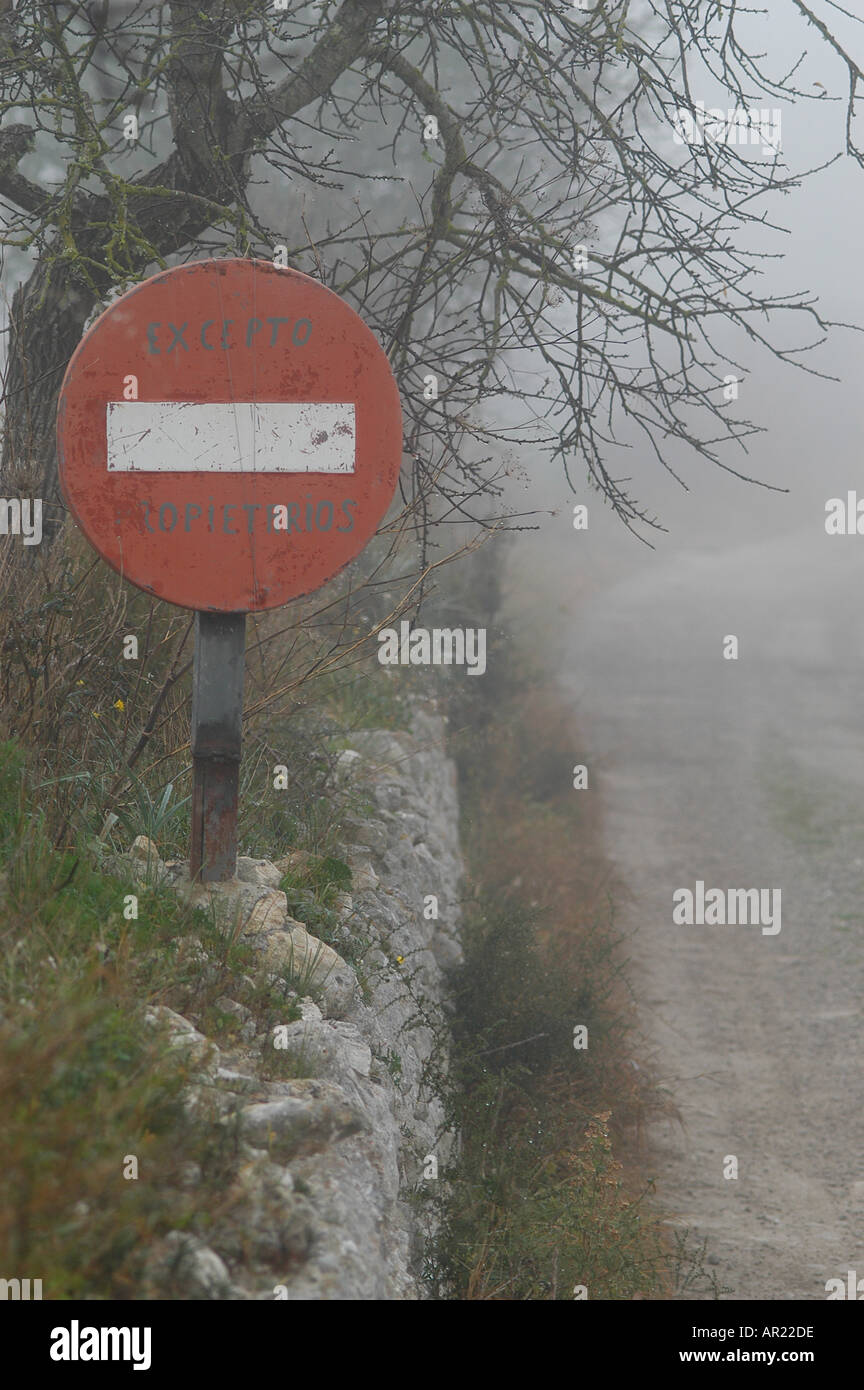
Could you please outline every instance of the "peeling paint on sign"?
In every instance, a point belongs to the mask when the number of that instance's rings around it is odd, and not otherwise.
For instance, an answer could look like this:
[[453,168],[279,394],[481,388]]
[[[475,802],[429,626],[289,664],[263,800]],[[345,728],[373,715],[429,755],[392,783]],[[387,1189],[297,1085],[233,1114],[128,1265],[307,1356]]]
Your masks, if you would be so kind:
[[58,411],[59,473],[64,498],[83,534],[117,572],[156,597],[196,610],[235,613],[273,608],[320,587],[361,552],[381,523],[395,494],[402,457],[402,422],[398,391],[386,355],[374,334],[345,301],[309,276],[262,261],[229,259],[198,262],[159,273],[113,302],[82,339],[64,378]]
[[350,473],[355,472],[355,408],[351,403],[244,402],[214,403],[115,401],[107,404],[107,471],[171,472]]

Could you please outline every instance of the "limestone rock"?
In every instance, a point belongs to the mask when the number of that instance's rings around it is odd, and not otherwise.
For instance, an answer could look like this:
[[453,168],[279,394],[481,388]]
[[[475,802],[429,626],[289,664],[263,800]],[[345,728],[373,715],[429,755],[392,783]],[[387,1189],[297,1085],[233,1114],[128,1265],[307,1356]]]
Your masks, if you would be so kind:
[[380,880],[378,875],[372,866],[368,853],[358,853],[355,848],[349,854],[348,863],[352,873],[352,890],[356,893],[367,891],[373,891],[378,888]]
[[148,837],[144,835],[139,835],[134,840],[128,852],[130,857],[138,860],[151,861],[155,863],[161,863],[161,858],[154,842]]
[[285,927],[268,933],[261,942],[267,963],[272,971],[282,973],[287,969],[299,994],[314,991],[319,993],[328,1016],[338,1017],[349,1010],[357,990],[357,979],[354,971],[334,949],[307,932],[302,925],[287,917]]
[[166,1027],[169,1034],[169,1046],[172,1050],[181,1052],[187,1061],[198,1065],[208,1062],[215,1062],[219,1055],[219,1048],[195,1028],[189,1021],[166,1006],[149,1006],[145,1011],[145,1021],[153,1027]]
[[217,883],[192,883],[189,878],[188,866],[184,866],[174,885],[181,897],[192,905],[215,913],[216,922],[223,930],[232,931],[240,924],[245,932],[252,934],[280,925],[287,916],[287,900],[284,893],[256,881],[251,882],[236,878]]
[[255,1078],[229,1067],[217,1066],[214,1072],[214,1080],[216,1084],[231,1092],[244,1093],[258,1090],[260,1085]]
[[191,1299],[217,1300],[232,1296],[230,1275],[226,1266],[218,1254],[196,1237],[186,1232],[174,1231],[168,1233],[156,1248],[149,1261],[149,1275],[176,1288],[181,1295]]
[[336,761],[337,776],[342,780],[349,780],[353,774],[356,765],[361,759],[361,754],[353,749],[346,749],[340,753]]
[[[369,818],[361,820],[349,816],[343,823],[343,830],[350,839],[353,845],[360,846],[379,855],[387,851],[389,841],[387,825],[380,819]],[[348,863],[352,863],[351,852],[349,848],[348,855]]]
[[325,1076],[337,1081],[344,1081],[348,1074],[369,1077],[372,1058],[371,1049],[357,1028],[352,1023],[323,1021],[319,1011],[317,1020],[308,1013],[304,1018],[285,1026],[280,1039],[280,1050],[294,1057],[311,1078]]
[[275,928],[281,927],[288,917],[286,894],[277,890],[269,889],[257,898],[243,924],[243,934],[251,936]]
[[287,1093],[277,1100],[249,1105],[240,1112],[240,1133],[251,1145],[268,1150],[271,1155],[290,1157],[320,1152],[331,1144],[367,1129],[369,1122],[338,1086],[322,1080],[300,1080],[282,1084]]
[[369,1077],[372,1059],[371,1050],[355,1025],[346,1022],[338,1021],[330,1025],[340,1038],[342,1054],[350,1067],[357,1075]]
[[113,867],[117,872],[130,874],[135,881],[144,884],[160,884],[169,880],[170,875],[167,865],[162,861],[155,843],[145,835],[136,837],[126,854],[115,855],[107,854],[103,862],[104,867],[110,871]]
[[276,865],[265,859],[254,859],[241,855],[237,860],[236,878],[242,881],[259,885],[273,889],[279,889],[280,884],[283,874]]

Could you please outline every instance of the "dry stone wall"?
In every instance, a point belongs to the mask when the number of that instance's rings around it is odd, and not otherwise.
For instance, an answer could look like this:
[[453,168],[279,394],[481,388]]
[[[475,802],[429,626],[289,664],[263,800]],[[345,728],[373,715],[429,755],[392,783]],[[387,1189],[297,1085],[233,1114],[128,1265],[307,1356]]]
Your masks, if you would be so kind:
[[257,1034],[249,1011],[227,991],[218,1006],[240,1019],[239,1045],[222,1052],[187,1019],[162,1007],[148,1011],[153,1027],[165,1027],[167,1045],[187,1049],[197,1068],[187,1103],[239,1132],[241,1148],[230,1221],[216,1225],[207,1242],[173,1231],[153,1255],[154,1278],[167,1261],[184,1296],[195,1298],[322,1300],[419,1299],[428,1293],[421,1274],[432,1230],[429,1203],[415,1199],[446,1165],[456,1139],[447,1132],[440,1088],[446,1067],[448,974],[460,962],[459,905],[462,874],[455,770],[444,750],[445,724],[435,712],[416,711],[410,733],[381,731],[358,733],[340,759],[340,776],[350,783],[364,809],[344,824],[344,856],[352,869],[352,890],[338,899],[339,929],[345,939],[366,944],[354,967],[288,915],[287,899],[277,886],[294,859],[274,849],[274,861],[240,859],[236,881],[210,889],[189,885],[186,866],[159,862],[149,841],[138,840],[127,858],[140,876],[156,876],[196,903],[211,905],[227,927],[235,920],[274,976],[289,964],[301,1017],[284,1026],[279,1042],[296,1061],[297,1077],[277,1081],[261,1079],[261,1058],[274,1040]]

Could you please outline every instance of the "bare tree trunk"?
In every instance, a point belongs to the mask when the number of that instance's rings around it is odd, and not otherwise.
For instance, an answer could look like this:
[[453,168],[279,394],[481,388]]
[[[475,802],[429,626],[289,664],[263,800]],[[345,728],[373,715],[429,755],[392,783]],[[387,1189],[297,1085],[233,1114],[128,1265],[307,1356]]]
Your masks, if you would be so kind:
[[13,296],[10,320],[9,364],[5,396],[6,414],[2,467],[5,486],[19,493],[42,497],[46,510],[45,530],[49,534],[56,532],[62,518],[57,472],[56,439],[57,398],[66,366],[81,337],[85,323],[98,299],[95,289],[57,266],[47,269],[44,257]]

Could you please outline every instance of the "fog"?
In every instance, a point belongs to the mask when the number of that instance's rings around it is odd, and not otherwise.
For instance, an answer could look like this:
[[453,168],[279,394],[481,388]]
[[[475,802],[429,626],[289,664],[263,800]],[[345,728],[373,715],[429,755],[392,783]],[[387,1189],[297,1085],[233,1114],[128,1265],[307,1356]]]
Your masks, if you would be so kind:
[[[747,485],[678,449],[669,456],[690,490],[682,489],[640,448],[612,466],[669,528],[644,545],[587,488],[574,498],[549,468],[512,492],[516,506],[545,505],[558,513],[511,545],[507,590],[511,627],[558,671],[564,696],[576,711],[590,771],[588,795],[598,796],[607,852],[619,884],[617,912],[637,1001],[641,1054],[674,1110],[651,1128],[645,1161],[669,1220],[708,1241],[709,1262],[727,1298],[825,1299],[828,1281],[856,1268],[864,1195],[857,1165],[863,1144],[861,1030],[864,977],[864,639],[859,600],[864,574],[864,539],[825,533],[826,501],[864,487],[860,458],[864,397],[859,381],[864,338],[840,329],[807,362],[838,381],[820,380],[748,348],[739,355],[748,369],[738,406],[766,432],[750,439],[743,470],[788,492]],[[864,172],[845,158],[774,204],[772,218],[789,228],[747,243],[785,256],[765,269],[768,292],[811,291],[826,318],[864,324],[864,291],[857,263],[864,209]],[[783,107],[782,153],[792,170],[822,164],[843,147],[844,106],[823,102]],[[732,916],[673,917],[673,903],[712,889],[782,893],[780,930]],[[771,7],[771,42],[792,62],[802,32],[780,0]],[[844,74],[824,53],[807,63],[803,88],[818,80],[842,95]],[[589,503],[589,530],[572,530],[572,502]],[[860,25],[854,51],[864,53]]]
[[[859,473],[856,450],[864,422],[864,395],[855,380],[864,361],[864,335],[837,328],[825,345],[801,358],[811,368],[838,381],[820,380],[731,335],[725,340],[748,371],[734,409],[765,431],[748,439],[746,456],[737,446],[721,446],[720,459],[741,471],[789,492],[785,495],[743,483],[682,446],[668,448],[670,463],[687,485],[687,491],[670,476],[641,441],[614,461],[613,475],[632,477],[634,494],[658,516],[668,533],[641,529],[656,553],[634,538],[594,493],[571,494],[559,466],[526,461],[531,480],[511,491],[510,501],[519,508],[560,508],[559,516],[542,520],[542,542],[526,539],[516,550],[527,557],[533,544],[560,548],[556,564],[546,558],[542,571],[548,585],[539,602],[561,598],[567,572],[612,579],[625,573],[649,571],[675,553],[728,551],[748,541],[796,532],[804,555],[824,553],[824,502],[853,488]],[[861,229],[864,224],[864,171],[844,155],[846,68],[831,56],[811,29],[792,18],[790,0],[772,0],[765,25],[756,29],[774,57],[773,71],[791,65],[806,45],[812,51],[798,80],[805,90],[820,80],[837,99],[783,104],[782,154],[790,172],[819,167],[840,153],[843,157],[784,196],[764,200],[771,221],[786,231],[741,230],[747,246],[783,259],[762,263],[767,293],[801,293],[816,299],[824,318],[864,326],[864,281],[859,270]],[[772,334],[779,347],[788,347],[817,328],[779,314]],[[864,54],[864,28],[838,17],[833,29],[856,51]],[[569,518],[574,501],[590,503],[590,530],[574,536]],[[535,582],[543,583],[531,558]]]

